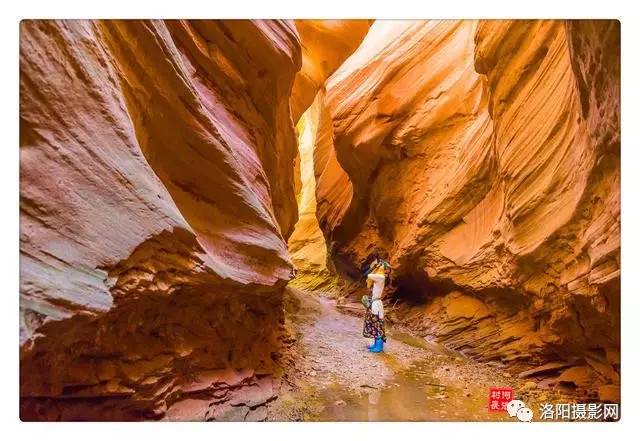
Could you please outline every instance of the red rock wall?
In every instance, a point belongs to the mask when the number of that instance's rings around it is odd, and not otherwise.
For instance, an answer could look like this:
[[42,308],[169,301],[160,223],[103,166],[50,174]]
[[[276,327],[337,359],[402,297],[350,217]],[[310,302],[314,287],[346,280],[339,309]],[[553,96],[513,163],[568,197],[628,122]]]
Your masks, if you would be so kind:
[[619,30],[617,22],[507,21],[377,21],[353,56],[327,81],[323,128],[316,145],[317,213],[333,259],[343,274],[356,275],[359,266],[377,247],[387,253],[394,269],[391,295],[406,301],[396,317],[421,333],[435,335],[475,357],[522,364],[537,364],[548,358],[589,355],[614,366],[619,340]]
[[[21,418],[26,419],[115,419],[160,418],[177,403],[192,399],[212,405],[210,412],[231,400],[243,418],[254,419],[252,411],[274,395],[262,376],[275,370],[283,325],[281,292],[292,271],[285,242],[298,218],[292,177],[296,143],[288,105],[294,78],[301,64],[301,48],[293,23],[277,21],[177,21],[39,21],[21,23],[20,72],[21,236]],[[244,407],[242,396],[231,397],[240,386],[258,388],[263,398]],[[240,368],[249,369],[236,381],[224,380]],[[202,411],[201,419],[217,417]]]

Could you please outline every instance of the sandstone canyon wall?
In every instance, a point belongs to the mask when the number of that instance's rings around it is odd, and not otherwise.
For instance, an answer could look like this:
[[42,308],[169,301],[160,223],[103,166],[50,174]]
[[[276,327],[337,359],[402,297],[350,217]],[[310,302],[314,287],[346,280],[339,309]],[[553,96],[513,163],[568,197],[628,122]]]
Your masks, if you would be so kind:
[[360,265],[378,248],[387,254],[394,270],[391,297],[401,302],[392,315],[418,333],[434,336],[473,357],[523,367],[556,361],[540,371],[556,374],[547,382],[588,389],[600,385],[601,397],[616,395],[619,365],[620,226],[619,221],[619,23],[614,21],[468,21],[376,21],[356,52],[327,81],[315,151],[317,214],[331,257],[342,275],[357,277]]
[[356,49],[364,38],[373,20],[298,20],[294,23],[300,35],[303,46],[302,69],[296,74],[290,102],[292,117],[297,124],[299,154],[295,164],[296,191],[298,204],[299,219],[288,243],[291,257],[296,269],[296,277],[291,281],[292,285],[306,290],[337,294],[342,284],[336,274],[331,261],[327,255],[326,244],[316,216],[316,184],[314,172],[314,153],[319,127],[322,104],[324,100],[324,82]]
[[358,47],[367,33],[373,20],[296,20],[295,25],[302,43],[302,65],[300,70],[296,75],[291,95],[291,111],[292,117],[295,123],[313,102],[317,92],[323,87],[325,82]]
[[283,338],[281,292],[292,272],[286,242],[298,217],[292,175],[297,148],[288,105],[294,78],[301,65],[301,46],[293,23],[282,21],[233,21],[233,26],[221,21],[22,21],[20,46],[21,264],[21,418],[26,419],[100,419],[179,418],[186,405],[191,419],[215,419],[228,410],[236,419],[260,419],[263,404],[275,394],[267,374],[275,371]]
[[265,419],[265,403],[274,398],[290,339],[284,322],[282,291],[298,266],[296,284],[308,289],[357,291],[360,265],[377,249],[385,253],[393,266],[388,318],[417,333],[437,338],[470,356],[509,367],[544,384],[595,391],[601,399],[617,399],[619,379],[620,236],[619,23],[614,21],[232,21],[57,21],[22,21],[20,41],[20,284],[20,389],[22,419]]
[[310,291],[322,292],[326,294],[337,295],[342,285],[327,253],[326,243],[316,216],[316,183],[314,169],[314,152],[318,130],[320,107],[324,97],[324,92],[320,91],[313,103],[305,112],[300,119],[297,125],[299,136],[298,140],[300,164],[300,188],[298,194],[298,202],[299,218],[293,233],[289,239],[288,246],[292,261],[296,269],[296,277],[290,281],[290,285]]

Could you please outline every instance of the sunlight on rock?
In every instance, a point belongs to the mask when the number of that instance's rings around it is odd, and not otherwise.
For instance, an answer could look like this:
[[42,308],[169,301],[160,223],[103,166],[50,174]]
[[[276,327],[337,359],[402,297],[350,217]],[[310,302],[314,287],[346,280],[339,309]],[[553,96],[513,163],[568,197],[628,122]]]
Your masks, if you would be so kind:
[[294,286],[312,291],[322,291],[328,293],[334,293],[338,288],[338,281],[334,271],[330,270],[327,266],[327,250],[325,240],[316,217],[316,184],[314,168],[314,152],[319,119],[320,106],[323,96],[321,91],[312,104],[301,117],[297,125],[300,166],[301,186],[297,196],[298,209],[299,213],[298,221],[288,242],[289,250],[294,265],[297,271],[297,275],[289,284]]
[[[488,413],[486,391],[493,386],[507,386],[533,407],[542,402],[620,402],[620,22],[611,20],[25,20],[20,22],[20,413],[22,420],[159,420],[236,421],[345,419],[504,420],[504,415]],[[382,331],[370,353],[363,335],[365,271],[377,252],[391,265],[382,296],[389,338],[381,354]]]

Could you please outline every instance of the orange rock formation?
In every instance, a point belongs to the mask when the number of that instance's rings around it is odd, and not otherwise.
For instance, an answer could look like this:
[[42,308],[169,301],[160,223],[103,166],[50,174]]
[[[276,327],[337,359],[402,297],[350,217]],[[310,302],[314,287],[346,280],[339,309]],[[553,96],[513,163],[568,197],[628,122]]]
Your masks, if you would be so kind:
[[300,37],[302,45],[302,68],[296,75],[291,97],[291,114],[293,119],[296,123],[304,112],[312,103],[316,94],[323,86],[327,78],[343,63],[345,59],[355,51],[367,33],[372,20],[296,20],[295,25]]
[[325,240],[316,216],[316,183],[314,169],[314,151],[318,130],[320,106],[324,96],[323,92],[319,92],[312,106],[307,109],[299,121],[297,127],[299,134],[298,142],[300,155],[300,189],[298,195],[298,204],[299,218],[294,230],[288,242],[289,251],[296,270],[296,277],[289,283],[294,286],[311,291],[321,291],[325,293],[338,293],[340,282],[328,256]]
[[314,164],[314,152],[321,108],[324,97],[324,84],[326,80],[358,46],[368,31],[371,20],[298,20],[295,24],[300,35],[303,49],[303,61],[301,70],[296,74],[290,102],[292,117],[297,122],[299,154],[294,170],[298,205],[299,219],[294,232],[289,239],[289,251],[297,271],[297,277],[290,283],[301,288],[314,291],[336,292],[339,284],[334,272],[331,261],[327,259],[326,244],[316,216],[316,210]]
[[327,82],[321,129],[316,145],[317,214],[331,255],[342,274],[356,275],[358,266],[377,248],[387,251],[394,270],[394,295],[406,301],[397,318],[420,332],[435,335],[473,356],[507,362],[538,363],[550,357],[590,357],[615,367],[619,342],[619,27],[617,22],[505,21],[377,21],[359,48]]
[[619,392],[619,346],[620,244],[619,23],[614,21],[260,21],[58,21],[22,21],[20,41],[21,269],[21,415],[23,419],[265,419],[265,403],[275,398],[278,385],[272,374],[282,368],[290,340],[284,327],[282,292],[298,266],[300,286],[321,290],[358,279],[360,266],[376,248],[386,253],[394,269],[388,296],[399,301],[388,317],[420,334],[434,336],[471,356],[507,365],[545,386],[575,387],[615,401]]

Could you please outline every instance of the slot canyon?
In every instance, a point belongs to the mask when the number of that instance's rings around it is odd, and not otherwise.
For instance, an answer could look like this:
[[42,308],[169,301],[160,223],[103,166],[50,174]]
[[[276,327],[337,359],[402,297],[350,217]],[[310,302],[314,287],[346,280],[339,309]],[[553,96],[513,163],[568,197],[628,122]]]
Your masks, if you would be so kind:
[[[424,419],[466,419],[446,408],[448,399],[475,411],[484,420],[488,386],[509,386],[535,404],[556,399],[620,403],[620,23],[610,20],[23,20],[20,27],[20,416],[22,420],[150,420],[239,421],[339,419],[360,397],[338,391],[343,383],[379,393],[384,384],[363,384],[362,375],[373,369],[383,380],[406,375],[433,359],[428,375],[438,379],[438,414],[418,414]],[[383,301],[390,338],[385,354],[369,354],[362,333],[362,296],[368,292],[360,269],[378,251],[392,266]],[[382,402],[403,396],[382,392]],[[391,416],[412,419],[411,409]]]

